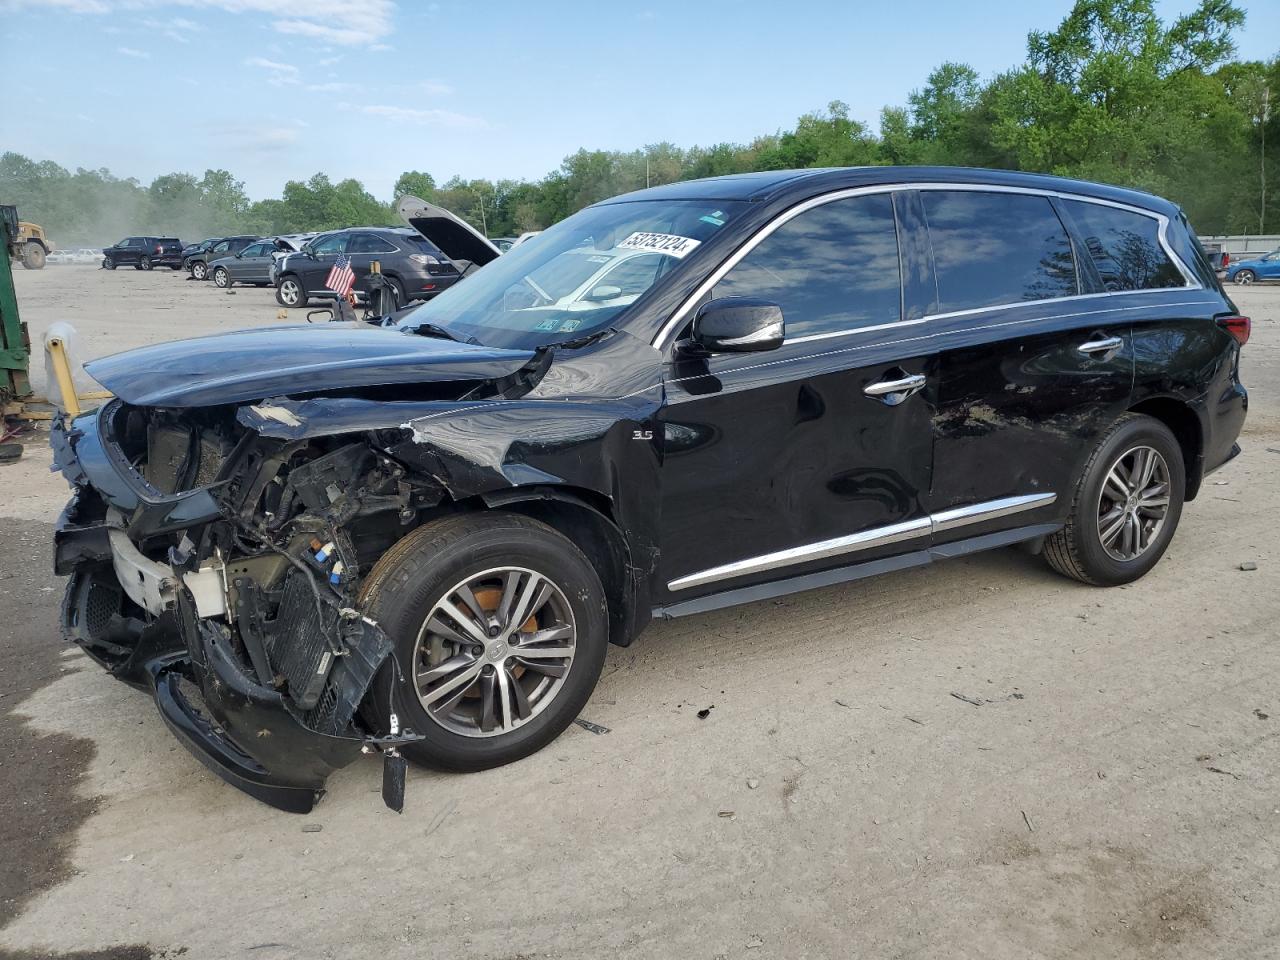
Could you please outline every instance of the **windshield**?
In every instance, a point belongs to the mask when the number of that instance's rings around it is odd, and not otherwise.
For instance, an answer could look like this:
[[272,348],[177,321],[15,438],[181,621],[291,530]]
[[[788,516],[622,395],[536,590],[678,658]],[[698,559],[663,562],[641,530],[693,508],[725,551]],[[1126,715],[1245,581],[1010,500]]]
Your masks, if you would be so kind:
[[460,340],[470,340],[490,346],[530,348],[582,337],[612,325],[616,317],[747,206],[741,201],[685,200],[658,200],[619,203],[587,208],[528,241],[518,245],[473,275],[402,318],[403,329],[430,323]]

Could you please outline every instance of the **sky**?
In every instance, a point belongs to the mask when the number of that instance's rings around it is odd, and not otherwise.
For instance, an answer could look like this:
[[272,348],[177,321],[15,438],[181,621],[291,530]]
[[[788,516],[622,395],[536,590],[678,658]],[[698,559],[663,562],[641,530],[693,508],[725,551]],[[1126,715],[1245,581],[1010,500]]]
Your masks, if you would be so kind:
[[[839,98],[875,129],[882,105],[900,105],[943,60],[967,61],[986,78],[1023,60],[1028,30],[1052,30],[1070,9],[1070,0],[934,2],[801,2],[705,0],[616,2],[361,0],[0,0],[0,43],[9,89],[0,102],[0,148],[74,167],[102,168],[146,182],[163,173],[225,168],[244,181],[252,199],[279,195],[285,181],[324,171],[335,181],[353,176],[383,200],[402,170],[425,170],[442,182],[451,176],[538,179],[579,148],[628,150],[667,140],[683,147],[749,139],[792,126],[798,116]],[[1267,59],[1280,53],[1280,0],[1236,0],[1249,14],[1237,45],[1243,58]],[[1193,0],[1160,0],[1159,11],[1167,20],[1196,6]]]

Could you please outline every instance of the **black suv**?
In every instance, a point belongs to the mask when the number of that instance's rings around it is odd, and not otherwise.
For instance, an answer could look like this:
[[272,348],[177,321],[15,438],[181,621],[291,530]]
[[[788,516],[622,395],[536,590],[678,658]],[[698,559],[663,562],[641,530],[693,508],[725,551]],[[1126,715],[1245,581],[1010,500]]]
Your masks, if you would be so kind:
[[277,302],[287,307],[302,307],[307,305],[309,298],[324,290],[331,269],[341,255],[347,258],[355,275],[355,290],[359,295],[368,293],[368,279],[373,261],[379,262],[381,271],[390,282],[399,308],[413,301],[430,299],[456,282],[460,276],[458,269],[437,247],[416,231],[408,228],[359,227],[321,234],[306,243],[300,251],[284,258],[276,267]]
[[145,236],[137,236],[126,238],[103,251],[102,267],[112,271],[118,266],[127,266],[131,265],[140,270],[150,270],[155,266],[167,266],[176,271],[182,269],[183,259],[183,243],[176,238]]
[[209,264],[217,259],[234,256],[250,244],[258,240],[257,236],[239,235],[211,241],[204,249],[189,253],[186,257],[186,264],[191,276],[198,280],[206,280],[210,277]]
[[64,632],[119,678],[148,687],[182,741],[230,782],[283,809],[308,810],[330,772],[367,750],[385,753],[389,803],[398,804],[402,756],[449,770],[477,770],[522,758],[553,740],[586,704],[611,643],[630,645],[652,617],[681,617],[1021,542],[1065,576],[1102,587],[1137,581],[1159,561],[1207,474],[1235,456],[1248,401],[1237,367],[1250,327],[1222,290],[1180,209],[1149,194],[1044,176],[951,168],[867,168],[763,173],[672,184],[593,205],[476,270],[463,284],[388,325],[319,324],[261,329],[152,346],[88,363],[87,371],[119,399],[52,430],[56,462],[77,490],[56,532],[56,572],[69,575]]

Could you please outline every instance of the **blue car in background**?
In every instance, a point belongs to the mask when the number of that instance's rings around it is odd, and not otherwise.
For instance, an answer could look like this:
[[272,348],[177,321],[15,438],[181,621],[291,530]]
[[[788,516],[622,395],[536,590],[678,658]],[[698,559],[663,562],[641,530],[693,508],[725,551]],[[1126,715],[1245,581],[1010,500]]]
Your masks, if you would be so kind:
[[1242,260],[1231,264],[1227,271],[1227,279],[1237,284],[1246,285],[1265,280],[1280,280],[1280,247],[1271,252],[1255,258]]

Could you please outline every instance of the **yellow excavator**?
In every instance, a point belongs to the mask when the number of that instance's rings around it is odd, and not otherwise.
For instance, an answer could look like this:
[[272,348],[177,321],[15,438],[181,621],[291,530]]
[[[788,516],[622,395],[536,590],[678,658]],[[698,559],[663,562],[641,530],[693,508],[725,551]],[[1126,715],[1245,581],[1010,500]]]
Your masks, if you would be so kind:
[[10,258],[20,261],[26,269],[42,269],[45,265],[48,255],[55,249],[42,227],[31,222],[19,220],[16,207],[12,205],[0,205],[0,226]]

